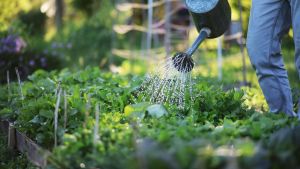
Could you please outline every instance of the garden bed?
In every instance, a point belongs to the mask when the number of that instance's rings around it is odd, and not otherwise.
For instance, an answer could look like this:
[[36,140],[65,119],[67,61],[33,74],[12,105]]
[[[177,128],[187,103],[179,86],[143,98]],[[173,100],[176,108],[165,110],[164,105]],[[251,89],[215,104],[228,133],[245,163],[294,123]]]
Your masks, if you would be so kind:
[[49,156],[50,152],[47,150],[45,150],[38,145],[24,134],[15,129],[13,125],[7,121],[3,120],[1,122],[0,120],[1,131],[8,139],[8,147],[15,149],[20,152],[26,155],[28,160],[33,164],[37,166],[42,168],[46,167],[47,163],[47,157]]
[[[277,166],[292,168],[298,167],[299,147],[297,130],[299,122],[282,114],[277,115],[268,113],[258,112],[245,104],[246,95],[245,91],[230,90],[226,91],[199,79],[195,79],[196,83],[193,93],[195,94],[193,102],[189,102],[185,107],[179,109],[177,105],[153,103],[146,101],[144,96],[140,96],[142,78],[135,77],[131,78],[103,72],[93,68],[89,68],[83,71],[72,73],[66,70],[50,73],[39,71],[29,77],[29,81],[21,84],[24,99],[20,97],[19,83],[12,83],[10,87],[11,91],[7,92],[7,86],[2,86],[0,101],[0,117],[14,121],[16,137],[16,147],[27,155],[36,165],[47,168],[91,168],[124,169],[147,168],[151,169],[164,168],[258,168],[271,168]],[[5,129],[9,126],[7,122],[0,125]]]

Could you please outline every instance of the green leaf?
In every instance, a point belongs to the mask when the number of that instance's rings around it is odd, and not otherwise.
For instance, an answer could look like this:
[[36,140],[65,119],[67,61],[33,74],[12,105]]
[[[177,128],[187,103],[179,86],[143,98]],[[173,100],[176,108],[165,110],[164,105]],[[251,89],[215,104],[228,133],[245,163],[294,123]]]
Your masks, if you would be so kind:
[[147,111],[150,116],[154,117],[159,118],[165,115],[166,114],[168,114],[168,112],[162,104],[154,104],[156,105],[152,105],[147,108]]
[[128,117],[136,117],[141,119],[145,117],[145,115],[147,107],[151,104],[147,102],[143,102],[141,103],[129,105],[126,106],[124,110],[125,116]]
[[71,134],[64,134],[63,139],[66,144],[66,142],[73,143],[77,141],[77,140],[76,136]]
[[13,115],[12,110],[8,108],[3,108],[5,109],[0,110],[0,118],[6,119]]
[[42,144],[45,139],[45,137],[44,133],[38,133],[35,138],[37,142],[37,143]]
[[3,108],[5,109],[0,110],[0,116],[8,114],[12,112],[12,110],[8,108]]
[[253,155],[255,152],[255,145],[253,141],[249,140],[242,140],[238,142],[236,146],[237,149],[239,153],[240,154],[244,156],[253,156]]
[[29,122],[33,123],[38,124],[42,123],[42,120],[41,119],[37,114],[33,119],[29,121]]
[[43,109],[39,111],[39,115],[40,115],[49,119],[52,119],[54,115],[54,113],[55,112],[48,110]]

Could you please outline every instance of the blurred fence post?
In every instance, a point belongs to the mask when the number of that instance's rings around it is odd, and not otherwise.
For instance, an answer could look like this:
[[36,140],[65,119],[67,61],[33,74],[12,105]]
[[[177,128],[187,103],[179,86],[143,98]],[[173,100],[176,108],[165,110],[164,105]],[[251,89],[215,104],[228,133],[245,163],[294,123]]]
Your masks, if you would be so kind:
[[[111,51],[109,55],[108,61],[109,67],[110,70],[111,68],[111,67],[114,63],[114,56],[113,51],[116,47],[116,43],[117,37],[116,32],[113,30],[111,32]],[[116,10],[115,17],[113,12],[113,16],[116,18],[112,19],[112,28],[114,28],[114,27],[116,24],[119,18],[119,12],[120,14],[119,10]],[[113,4],[116,6],[119,2],[118,0],[113,0]]]
[[171,46],[170,38],[171,28],[171,21],[170,17],[171,7],[171,1],[169,0],[165,0],[165,29],[166,33],[165,31],[164,44],[167,58],[170,55],[171,49],[170,50]]
[[147,39],[147,51],[148,59],[151,55],[152,36],[152,32],[153,16],[153,0],[148,0],[148,24]]
[[222,54],[222,44],[221,37],[220,37],[218,38],[217,39],[218,48],[217,51],[218,59],[217,57],[218,72],[218,80],[222,81],[220,80],[222,80],[222,75],[223,77],[222,72],[222,61],[223,63]]
[[238,43],[239,43],[242,56],[243,70],[243,85],[247,85],[247,77],[246,62],[244,47],[243,29],[242,26],[243,21],[242,16],[242,4],[241,0],[238,0],[239,12],[239,20],[241,24],[241,35]]

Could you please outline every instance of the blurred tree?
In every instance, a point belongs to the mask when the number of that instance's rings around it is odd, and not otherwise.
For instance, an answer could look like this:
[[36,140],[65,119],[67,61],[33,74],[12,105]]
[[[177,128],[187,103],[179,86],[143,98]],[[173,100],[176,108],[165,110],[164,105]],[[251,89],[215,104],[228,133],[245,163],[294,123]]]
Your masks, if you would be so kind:
[[17,1],[12,0],[1,0],[0,5],[0,31],[4,31],[8,26],[11,21],[11,19],[15,17],[17,15],[18,11],[19,10],[12,10],[15,9],[18,3]]
[[68,56],[69,65],[75,67],[75,68],[79,66],[82,67],[89,65],[100,66],[105,67],[109,64],[106,64],[108,61],[109,52],[111,52],[112,24],[112,11],[114,10],[114,6],[112,1],[100,1],[94,3],[97,3],[101,2],[101,4],[90,17],[85,17],[84,22],[78,27],[71,26],[68,34],[64,37],[64,41],[71,44],[72,46],[71,50],[67,51],[66,55]]
[[18,14],[18,17],[23,25],[25,26],[23,31],[25,31],[30,35],[43,35],[45,32],[46,16],[43,12],[42,14],[39,9],[34,9],[27,12],[25,12],[23,11]]
[[91,15],[95,12],[93,11],[98,8],[100,3],[101,3],[101,0],[73,0],[72,3],[72,4],[74,8],[83,12],[89,16],[93,16]]
[[0,32],[2,32],[6,30],[10,27],[11,23],[14,22],[18,14],[18,13],[22,11],[27,12],[32,9],[38,7],[38,6],[41,2],[41,0],[0,0]]

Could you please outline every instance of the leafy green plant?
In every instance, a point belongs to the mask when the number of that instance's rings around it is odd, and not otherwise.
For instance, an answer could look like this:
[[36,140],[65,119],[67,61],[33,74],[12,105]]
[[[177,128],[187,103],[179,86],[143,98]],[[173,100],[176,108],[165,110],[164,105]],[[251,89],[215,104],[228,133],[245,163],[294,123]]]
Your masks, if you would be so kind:
[[[273,157],[284,159],[282,156],[276,156],[282,152],[295,153],[292,149],[297,147],[294,141],[288,141],[281,146],[276,143],[280,137],[272,134],[284,127],[296,126],[299,122],[295,119],[288,117],[283,114],[274,114],[258,112],[246,104],[247,98],[244,91],[233,90],[225,91],[218,87],[212,86],[208,83],[197,81],[194,91],[193,101],[189,102],[184,109],[168,104],[155,104],[148,102],[143,102],[143,96],[139,95],[141,87],[142,78],[136,77],[131,79],[127,76],[122,76],[101,71],[97,68],[89,68],[73,73],[67,70],[48,72],[40,70],[28,77],[29,80],[22,84],[24,99],[21,98],[18,83],[12,83],[8,92],[8,86],[1,86],[0,95],[0,117],[15,121],[16,128],[25,133],[39,144],[52,151],[52,155],[48,158],[49,163],[48,168],[113,168],[117,169],[130,168],[147,168],[151,169],[162,168],[232,168],[233,163],[241,168],[246,168],[257,156],[269,159]],[[61,97],[58,107],[58,126],[57,130],[58,146],[54,148],[54,112],[58,98]],[[96,125],[95,114],[95,104],[100,104],[99,124]],[[296,136],[282,131],[283,135],[281,138]],[[292,162],[297,158],[290,157],[293,167],[299,164]],[[99,126],[99,133],[95,134],[95,126]],[[262,144],[261,150],[254,148]],[[269,154],[259,154],[265,151]]]

